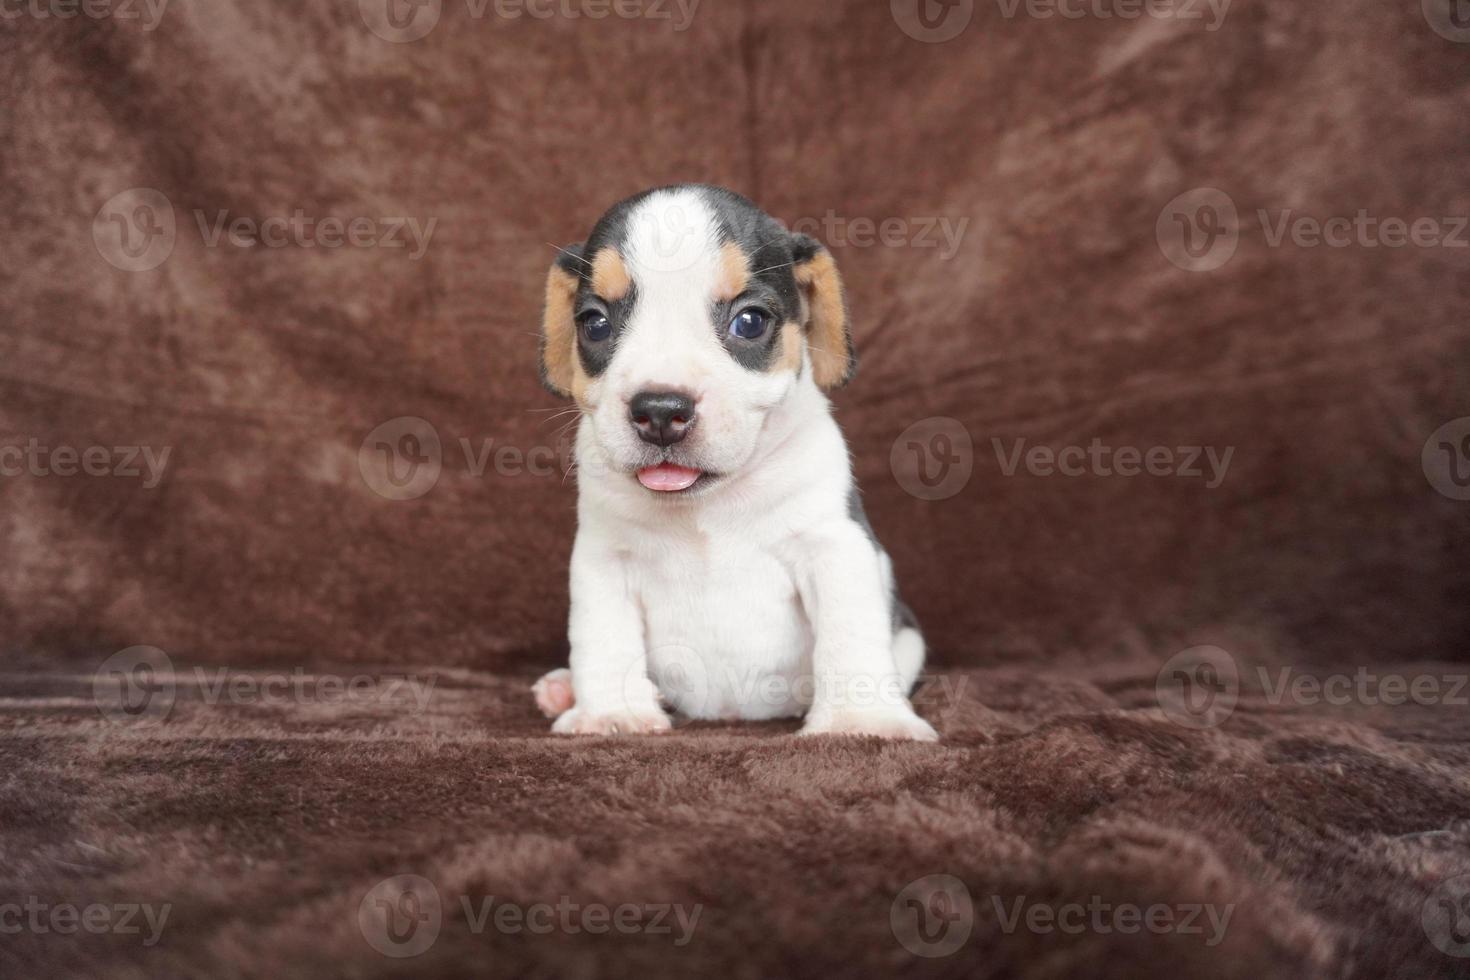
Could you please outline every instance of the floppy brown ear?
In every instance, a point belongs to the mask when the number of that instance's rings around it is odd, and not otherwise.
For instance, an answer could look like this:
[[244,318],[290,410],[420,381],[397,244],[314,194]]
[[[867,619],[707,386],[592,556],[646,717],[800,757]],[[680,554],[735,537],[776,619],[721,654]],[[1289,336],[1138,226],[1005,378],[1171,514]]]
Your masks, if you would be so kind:
[[792,236],[795,277],[806,299],[808,311],[806,330],[815,382],[825,390],[841,387],[851,379],[857,368],[857,356],[853,345],[842,280],[830,251],[818,241],[806,235],[796,234]]
[[582,255],[583,247],[580,243],[561,250],[547,277],[541,341],[541,377],[543,385],[553,393],[566,397],[571,396],[575,376],[576,344],[576,331],[573,315],[574,302],[585,261]]

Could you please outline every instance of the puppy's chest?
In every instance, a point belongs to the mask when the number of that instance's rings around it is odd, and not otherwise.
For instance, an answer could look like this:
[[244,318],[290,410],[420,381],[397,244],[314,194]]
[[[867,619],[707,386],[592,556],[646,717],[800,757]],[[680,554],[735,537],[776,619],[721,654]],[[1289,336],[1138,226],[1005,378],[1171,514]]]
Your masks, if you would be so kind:
[[632,584],[643,612],[649,650],[674,645],[690,648],[703,656],[757,661],[775,665],[804,654],[810,632],[793,570],[773,550],[733,536],[722,538],[674,538],[643,542],[637,547],[630,572]]

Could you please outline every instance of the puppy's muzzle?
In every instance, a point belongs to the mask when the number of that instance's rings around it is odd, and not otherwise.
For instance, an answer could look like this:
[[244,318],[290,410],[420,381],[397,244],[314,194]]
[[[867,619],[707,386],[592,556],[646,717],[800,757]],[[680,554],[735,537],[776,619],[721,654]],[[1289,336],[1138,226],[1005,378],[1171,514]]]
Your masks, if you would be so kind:
[[642,440],[657,446],[666,447],[682,441],[693,426],[695,419],[695,402],[687,396],[676,392],[662,391],[645,391],[634,396],[629,403],[629,418]]

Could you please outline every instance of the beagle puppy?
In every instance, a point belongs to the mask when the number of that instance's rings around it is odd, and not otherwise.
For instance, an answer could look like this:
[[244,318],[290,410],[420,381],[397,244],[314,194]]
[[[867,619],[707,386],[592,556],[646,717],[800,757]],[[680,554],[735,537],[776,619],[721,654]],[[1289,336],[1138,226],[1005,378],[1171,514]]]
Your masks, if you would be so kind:
[[561,249],[547,280],[541,353],[543,382],[553,393],[573,399],[581,416],[576,438],[579,522],[570,568],[570,668],[551,672],[534,685],[535,698],[559,735],[647,734],[671,729],[670,709],[689,719],[751,720],[805,716],[800,734],[936,740],[936,731],[916,714],[907,696],[922,667],[926,644],[896,590],[891,565],[863,513],[845,444],[825,393],[848,382],[856,365],[840,276],[829,250],[808,236],[793,233],[736,193],[699,184],[648,191],[612,207],[584,242]]

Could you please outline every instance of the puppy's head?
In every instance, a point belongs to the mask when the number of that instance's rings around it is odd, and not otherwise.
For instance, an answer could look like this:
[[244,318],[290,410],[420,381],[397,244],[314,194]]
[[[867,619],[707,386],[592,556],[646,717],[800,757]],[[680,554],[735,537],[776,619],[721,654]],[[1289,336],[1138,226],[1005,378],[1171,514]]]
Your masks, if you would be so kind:
[[574,398],[587,417],[607,466],[620,478],[636,480],[649,490],[669,494],[699,490],[738,472],[757,455],[765,419],[807,375],[824,390],[844,385],[856,367],[841,281],[830,253],[812,238],[792,233],[740,195],[707,186],[682,186],[648,192],[614,206],[597,224],[585,243],[563,248],[549,273],[542,343],[542,379],[551,391]]

